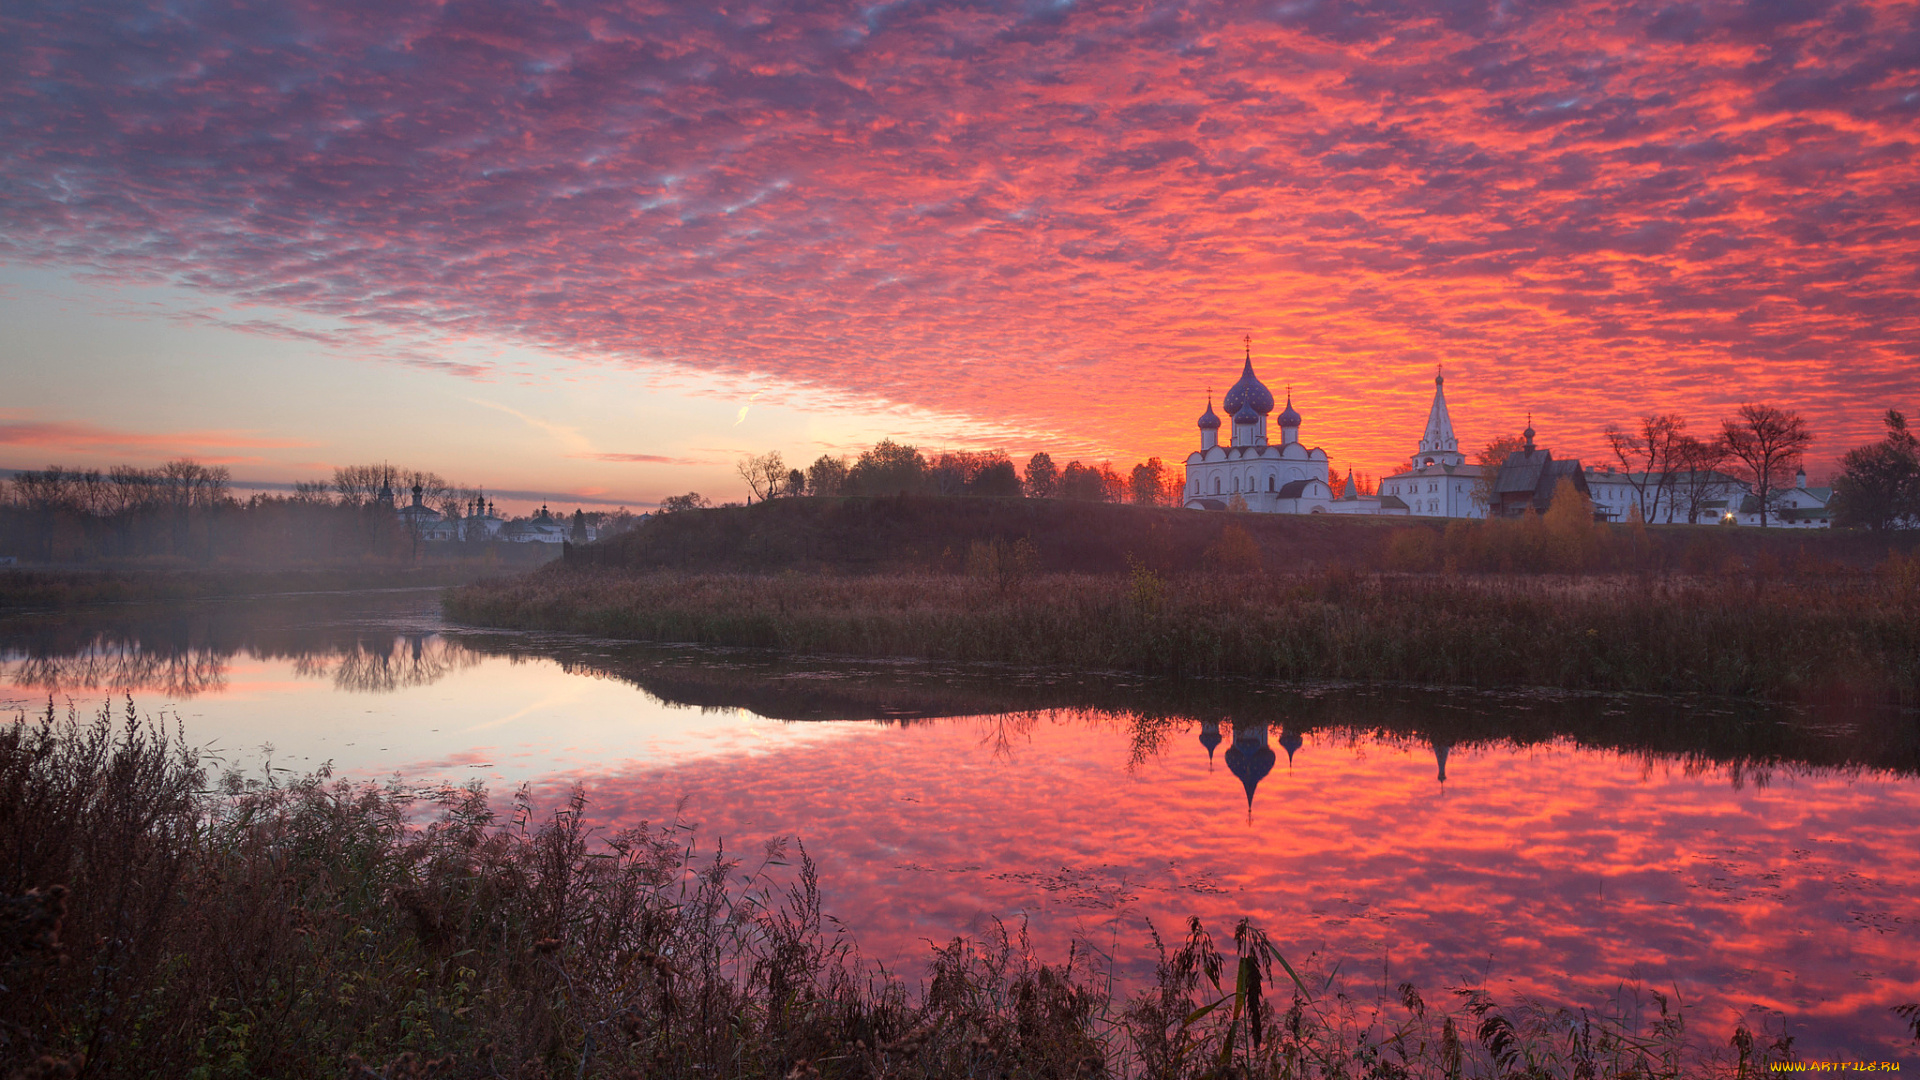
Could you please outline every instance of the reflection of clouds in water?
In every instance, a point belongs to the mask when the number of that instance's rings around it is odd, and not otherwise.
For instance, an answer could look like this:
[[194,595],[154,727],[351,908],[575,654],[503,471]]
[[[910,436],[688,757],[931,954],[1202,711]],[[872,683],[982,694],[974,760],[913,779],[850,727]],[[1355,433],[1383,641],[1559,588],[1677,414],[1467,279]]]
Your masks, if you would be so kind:
[[404,688],[428,685],[482,662],[482,655],[438,635],[397,635],[383,647],[378,639],[323,653],[315,653],[295,658],[294,673],[309,678],[331,677],[337,689],[362,693],[388,693]]
[[889,964],[910,966],[924,944],[1002,916],[1028,918],[1036,941],[1061,950],[1074,935],[1117,946],[1124,965],[1152,959],[1139,951],[1148,918],[1163,932],[1198,914],[1217,930],[1246,915],[1270,929],[1294,951],[1377,964],[1389,956],[1395,975],[1435,989],[1489,976],[1505,996],[1534,995],[1573,1005],[1627,981],[1676,982],[1708,1034],[1723,1040],[1740,1009],[1793,1017],[1801,1043],[1881,1045],[1888,1001],[1920,995],[1910,836],[1920,824],[1920,784],[1876,770],[1778,768],[1763,787],[1747,763],[1708,769],[1696,760],[1594,750],[1563,741],[1528,746],[1375,736],[1353,731],[1297,733],[1258,722],[1232,724],[1233,769],[1207,770],[1226,724],[1191,725],[1154,761],[1131,763],[1133,724],[1108,713],[1059,711],[1004,714],[875,730],[829,747],[790,747],[774,755],[550,775],[539,787],[557,794],[576,781],[589,789],[595,818],[611,826],[686,814],[704,836],[746,846],[769,834],[796,834],[819,862],[834,912],[856,914],[861,949]]
[[[115,642],[103,637],[95,637],[80,648],[54,655],[8,657],[0,663],[9,683],[18,688],[56,696],[90,692],[159,692],[177,700],[225,691],[230,661],[237,654],[254,655],[251,649],[147,648],[138,643]],[[431,684],[484,661],[484,656],[439,635],[385,635],[301,651],[292,655],[293,674],[307,679],[330,678],[337,689],[358,693],[382,693]]]

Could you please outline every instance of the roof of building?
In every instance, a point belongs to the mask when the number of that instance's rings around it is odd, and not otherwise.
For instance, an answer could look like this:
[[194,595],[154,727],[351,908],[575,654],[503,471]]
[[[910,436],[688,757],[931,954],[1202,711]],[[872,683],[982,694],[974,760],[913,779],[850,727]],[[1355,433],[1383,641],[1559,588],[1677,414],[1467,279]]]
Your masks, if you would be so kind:
[[1251,405],[1243,403],[1241,407],[1233,414],[1234,422],[1241,425],[1250,425],[1257,424],[1260,419],[1259,413]]
[[1242,374],[1223,399],[1222,409],[1236,416],[1244,408],[1249,407],[1256,413],[1263,415],[1271,412],[1274,404],[1273,395],[1254,373],[1251,363],[1249,348]]
[[1381,495],[1378,500],[1382,509],[1405,510],[1410,510],[1409,505],[1397,496],[1391,495]]
[[1495,500],[1504,504],[1513,504],[1529,498],[1535,511],[1544,513],[1550,506],[1554,491],[1562,478],[1569,479],[1583,495],[1589,492],[1582,467],[1577,459],[1554,460],[1547,449],[1525,449],[1509,454],[1496,476],[1493,486]]
[[1310,479],[1300,479],[1290,481],[1279,489],[1278,498],[1299,498],[1308,486],[1316,481]]
[[1435,392],[1428,420],[1419,447],[1419,453],[1457,452],[1458,446],[1443,392],[1443,376],[1435,374]]
[[1298,427],[1302,419],[1301,415],[1293,408],[1289,391],[1284,411],[1279,415],[1278,422],[1283,428],[1290,427]]
[[1198,420],[1198,427],[1202,429],[1218,429],[1222,422],[1220,418],[1213,410],[1209,394],[1207,409]]

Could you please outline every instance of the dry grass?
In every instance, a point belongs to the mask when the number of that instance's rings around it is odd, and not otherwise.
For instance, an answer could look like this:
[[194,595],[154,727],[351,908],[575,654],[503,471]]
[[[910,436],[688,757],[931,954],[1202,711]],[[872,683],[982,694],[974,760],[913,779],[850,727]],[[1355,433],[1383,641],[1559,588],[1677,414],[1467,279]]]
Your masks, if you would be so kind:
[[551,568],[541,573],[451,590],[444,605],[453,619],[496,627],[563,630],[630,639],[764,647],[809,654],[897,657],[1174,675],[1410,682],[1441,685],[1786,697],[1822,694],[1920,702],[1920,619],[1913,618],[1914,586],[1898,575],[1827,575],[1802,578],[1613,576],[1478,576],[1434,574],[1160,575],[1137,565],[1129,575],[1044,574],[1017,582],[944,574],[699,574]]
[[677,1077],[704,1080],[887,1077],[1540,1077],[1757,1075],[1791,1043],[1760,1044],[1739,1028],[1729,1048],[1701,1055],[1666,999],[1624,992],[1597,1014],[1533,1007],[1503,1008],[1473,988],[1432,1007],[1412,988],[1350,995],[1313,967],[1296,970],[1254,926],[1240,925],[1225,956],[1196,921],[1176,948],[1163,948],[1154,986],[1128,998],[1074,954],[1058,965],[1037,960],[1017,932],[937,948],[918,988],[865,968],[821,914],[819,886],[803,850],[770,845],[753,868],[720,853],[698,857],[677,826],[595,834],[581,796],[543,817],[522,797],[502,821],[478,788],[431,793],[307,780],[284,787],[228,779],[209,791],[199,758],[157,727],[136,720],[130,701],[124,717],[20,719],[0,729],[0,1064],[11,1077]]

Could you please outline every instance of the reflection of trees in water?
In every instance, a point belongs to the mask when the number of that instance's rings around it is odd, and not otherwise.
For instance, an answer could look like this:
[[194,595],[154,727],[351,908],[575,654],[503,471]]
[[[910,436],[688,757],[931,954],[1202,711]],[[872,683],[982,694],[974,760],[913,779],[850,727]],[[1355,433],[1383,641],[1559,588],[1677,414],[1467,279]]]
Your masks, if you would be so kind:
[[158,691],[180,699],[222,690],[226,685],[227,655],[204,649],[152,651],[118,645],[96,639],[81,651],[67,655],[32,656],[17,662],[10,681],[18,687],[55,695],[87,690],[102,690],[114,692]]
[[335,652],[298,657],[295,661],[295,673],[304,677],[324,677],[330,674],[336,688],[353,692],[378,693],[431,684],[455,672],[476,666],[484,658],[479,654],[437,635],[396,635],[388,643],[358,641]]
[[240,651],[264,659],[290,659],[297,677],[331,679],[336,688],[350,692],[381,693],[430,684],[481,662],[484,656],[435,634],[376,635],[306,642],[302,647],[263,650],[246,643],[226,648],[148,644],[138,639],[115,639],[103,634],[80,643],[66,642],[63,651],[27,654],[0,668],[13,686],[55,696],[92,692],[158,692],[178,700],[226,690],[230,659]]

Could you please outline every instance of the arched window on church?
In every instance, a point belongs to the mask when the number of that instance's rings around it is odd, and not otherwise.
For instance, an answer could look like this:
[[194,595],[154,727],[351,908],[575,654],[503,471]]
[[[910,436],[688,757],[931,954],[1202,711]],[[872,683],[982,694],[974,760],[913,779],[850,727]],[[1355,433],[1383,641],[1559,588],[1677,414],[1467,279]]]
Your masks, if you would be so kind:
[[1215,475],[1214,482],[1214,494],[1218,494],[1222,493],[1221,488],[1221,481],[1219,477]]
[[1270,473],[1267,478],[1267,491],[1271,492],[1275,491],[1275,479]]

